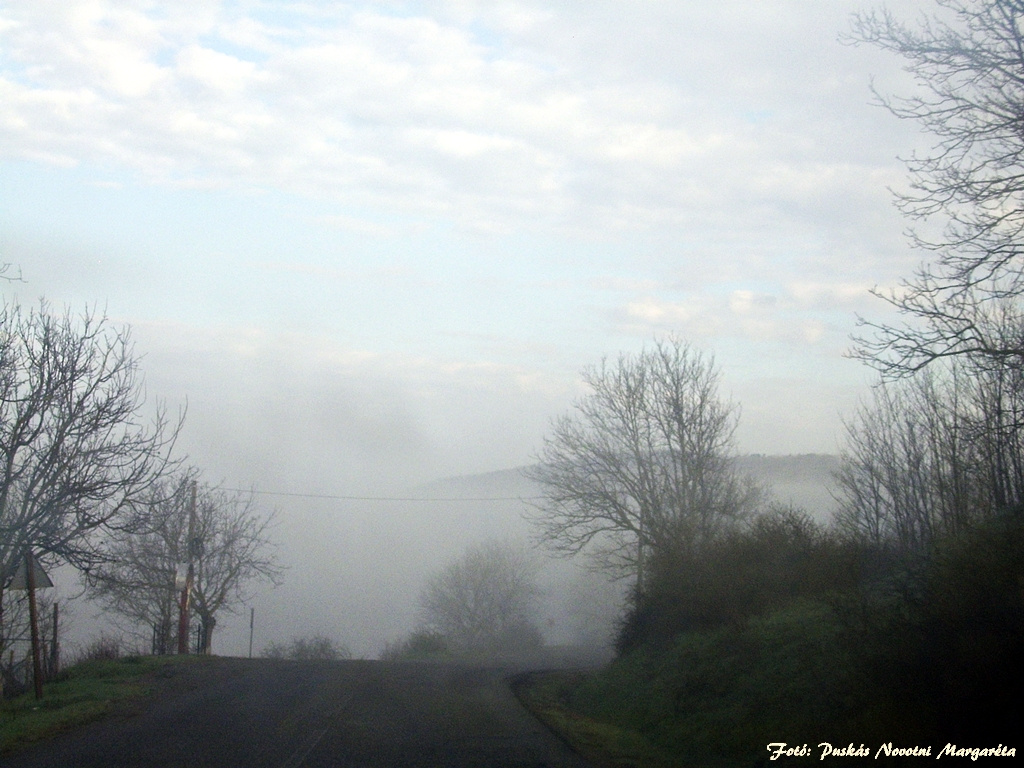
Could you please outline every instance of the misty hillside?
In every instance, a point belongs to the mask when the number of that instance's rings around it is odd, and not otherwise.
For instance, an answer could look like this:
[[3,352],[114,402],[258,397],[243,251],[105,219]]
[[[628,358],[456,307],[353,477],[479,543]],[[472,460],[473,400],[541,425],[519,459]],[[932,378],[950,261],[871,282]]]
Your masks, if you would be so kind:
[[833,474],[839,467],[839,459],[836,455],[821,454],[778,455],[749,454],[738,458],[739,468],[753,477],[766,483],[778,501],[803,508],[816,519],[823,522],[830,520],[837,506],[833,494],[834,485]]
[[[738,457],[737,463],[740,470],[765,483],[779,502],[791,504],[804,509],[818,520],[827,521],[835,510],[836,504],[832,491],[834,486],[832,476],[838,466],[838,456],[824,454],[776,455],[751,454]],[[427,496],[471,498],[504,498],[529,500],[540,496],[541,490],[525,474],[526,466],[479,474],[443,478],[416,487],[415,492]]]

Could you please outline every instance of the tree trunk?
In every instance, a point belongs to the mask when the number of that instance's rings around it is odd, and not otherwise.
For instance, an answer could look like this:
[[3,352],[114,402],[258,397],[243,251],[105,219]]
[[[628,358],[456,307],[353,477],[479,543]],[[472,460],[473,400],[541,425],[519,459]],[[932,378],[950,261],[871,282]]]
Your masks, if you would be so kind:
[[217,621],[213,615],[201,617],[201,630],[202,628],[200,654],[209,655],[212,653],[212,636]]

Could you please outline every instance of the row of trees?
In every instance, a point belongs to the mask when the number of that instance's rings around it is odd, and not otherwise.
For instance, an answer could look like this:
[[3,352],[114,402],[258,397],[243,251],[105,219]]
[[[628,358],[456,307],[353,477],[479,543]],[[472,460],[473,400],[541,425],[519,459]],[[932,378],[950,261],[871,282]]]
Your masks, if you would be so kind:
[[204,649],[209,650],[217,613],[241,598],[244,585],[254,578],[278,579],[280,573],[268,548],[268,518],[255,507],[252,495],[226,491],[200,482],[199,473],[173,454],[184,416],[173,419],[159,406],[148,417],[140,372],[128,329],[113,328],[104,317],[88,312],[78,316],[55,312],[44,302],[31,311],[9,302],[0,309],[0,652],[19,631],[3,620],[2,607],[12,601],[2,593],[29,551],[45,565],[70,564],[84,573],[91,596],[154,637],[154,650],[168,652],[175,631],[183,565],[191,562],[192,576],[188,600],[203,625]]
[[845,531],[878,547],[887,546],[903,554],[926,551],[936,539],[960,535],[977,522],[1021,510],[1024,497],[1024,383],[1020,368],[964,358],[922,371],[911,378],[880,384],[847,425],[847,442],[837,479],[841,504],[837,521]]

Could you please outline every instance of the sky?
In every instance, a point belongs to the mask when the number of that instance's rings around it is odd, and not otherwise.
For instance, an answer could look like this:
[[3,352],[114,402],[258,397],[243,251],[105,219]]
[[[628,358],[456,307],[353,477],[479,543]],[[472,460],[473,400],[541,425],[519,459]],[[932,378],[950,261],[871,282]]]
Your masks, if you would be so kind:
[[[149,403],[188,411],[178,447],[215,482],[276,492],[387,496],[436,478],[505,469],[533,462],[551,422],[583,394],[579,370],[673,333],[716,357],[724,394],[742,406],[738,450],[780,454],[839,451],[843,425],[873,377],[847,355],[858,314],[880,320],[888,310],[868,289],[894,284],[918,264],[888,190],[906,183],[900,158],[925,139],[871,103],[871,82],[884,91],[908,88],[899,62],[869,48],[840,44],[851,13],[872,6],[867,0],[651,0],[643,3],[502,1],[358,2],[7,0],[0,5],[0,262],[14,264],[22,280],[0,286],[5,300],[104,312],[112,324],[131,326]],[[904,17],[931,7],[924,0],[899,0],[888,5]]]

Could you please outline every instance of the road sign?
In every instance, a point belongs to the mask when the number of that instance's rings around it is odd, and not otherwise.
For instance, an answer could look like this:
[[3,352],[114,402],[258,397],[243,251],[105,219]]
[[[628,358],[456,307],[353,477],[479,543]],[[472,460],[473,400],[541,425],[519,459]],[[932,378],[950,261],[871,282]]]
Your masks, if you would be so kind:
[[[20,558],[18,567],[13,575],[11,580],[5,589],[12,590],[27,590],[28,584],[26,562],[26,558]],[[50,588],[54,586],[51,580],[37,560],[33,559],[35,588]]]

